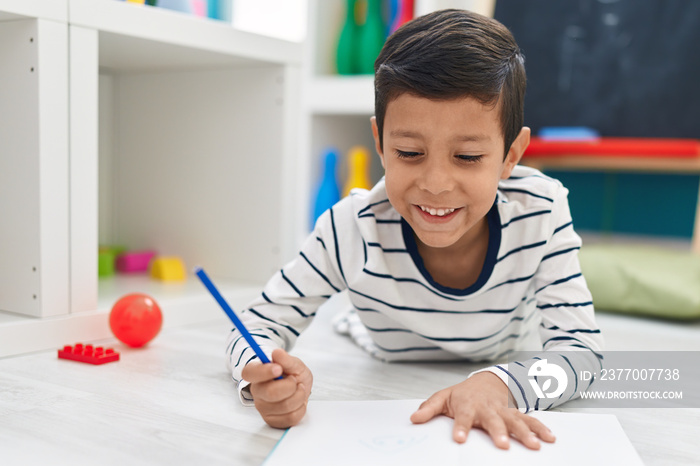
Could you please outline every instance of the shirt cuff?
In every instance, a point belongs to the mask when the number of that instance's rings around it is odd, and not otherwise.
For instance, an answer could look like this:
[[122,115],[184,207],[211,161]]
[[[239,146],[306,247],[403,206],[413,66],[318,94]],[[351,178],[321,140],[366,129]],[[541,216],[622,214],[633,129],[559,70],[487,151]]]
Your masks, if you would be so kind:
[[250,382],[244,380],[240,380],[238,384],[238,392],[240,401],[242,405],[247,407],[254,406],[254,400],[252,395],[250,392]]

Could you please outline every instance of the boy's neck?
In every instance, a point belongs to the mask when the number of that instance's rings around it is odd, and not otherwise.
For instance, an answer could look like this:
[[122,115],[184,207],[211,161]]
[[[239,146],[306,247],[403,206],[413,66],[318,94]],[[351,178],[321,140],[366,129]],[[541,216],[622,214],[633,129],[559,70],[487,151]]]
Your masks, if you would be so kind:
[[479,224],[475,225],[465,237],[457,243],[451,246],[443,248],[430,247],[421,242],[419,238],[414,236],[416,241],[417,249],[426,269],[436,283],[446,287],[458,289],[466,289],[477,281],[483,268],[489,244],[489,228],[487,219],[483,218]]

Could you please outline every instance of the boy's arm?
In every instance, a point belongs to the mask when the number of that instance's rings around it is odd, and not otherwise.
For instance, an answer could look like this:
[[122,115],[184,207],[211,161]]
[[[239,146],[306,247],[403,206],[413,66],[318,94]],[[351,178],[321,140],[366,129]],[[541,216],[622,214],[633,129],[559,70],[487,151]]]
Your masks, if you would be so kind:
[[[240,315],[241,319],[267,356],[271,359],[273,350],[279,348],[290,350],[301,332],[309,325],[317,310],[331,295],[345,289],[345,284],[337,267],[333,222],[329,210],[319,218],[315,229],[305,242],[299,255],[274,275],[265,286],[263,293],[250,304]],[[227,367],[238,387],[242,403],[252,405],[253,400],[242,374],[243,368],[257,358],[238,331],[233,329],[227,340],[226,351]]]
[[[568,191],[562,186],[554,199],[551,232],[543,257],[533,280],[537,308],[542,316],[539,330],[544,352],[528,360],[494,366],[486,369],[499,377],[509,388],[518,408],[522,411],[549,409],[577,397],[589,387],[589,383],[578,383],[577,374],[584,370],[596,373],[601,367],[603,340],[595,320],[592,299],[579,265],[578,252],[581,246],[581,238],[574,232],[566,195]],[[548,378],[565,378],[566,388],[562,393],[557,392],[559,385],[551,381],[549,391],[540,388]],[[535,381],[539,390],[530,381]]]

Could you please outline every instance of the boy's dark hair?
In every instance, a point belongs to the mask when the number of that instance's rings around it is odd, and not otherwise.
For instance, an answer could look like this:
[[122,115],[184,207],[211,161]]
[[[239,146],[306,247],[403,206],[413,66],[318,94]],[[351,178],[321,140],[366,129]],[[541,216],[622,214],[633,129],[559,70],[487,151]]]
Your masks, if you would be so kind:
[[509,30],[498,21],[466,10],[447,9],[434,12],[417,18],[405,24],[389,37],[375,62],[375,115],[379,133],[380,146],[383,150],[383,124],[388,103],[404,93],[436,100],[447,100],[464,97],[472,97],[485,104],[500,105],[500,120],[506,154],[523,126],[526,79],[523,55]]

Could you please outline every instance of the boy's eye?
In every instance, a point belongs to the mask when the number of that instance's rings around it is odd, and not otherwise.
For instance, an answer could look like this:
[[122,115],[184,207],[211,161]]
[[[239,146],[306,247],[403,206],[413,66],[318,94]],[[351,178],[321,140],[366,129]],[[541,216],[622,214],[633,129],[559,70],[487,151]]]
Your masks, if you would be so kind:
[[397,149],[395,149],[395,152],[398,158],[411,158],[416,157],[422,155],[420,152],[416,152],[404,151]]
[[466,155],[460,154],[455,156],[458,158],[466,162],[477,162],[481,161],[482,157],[482,155]]

